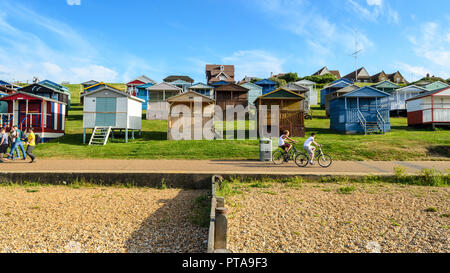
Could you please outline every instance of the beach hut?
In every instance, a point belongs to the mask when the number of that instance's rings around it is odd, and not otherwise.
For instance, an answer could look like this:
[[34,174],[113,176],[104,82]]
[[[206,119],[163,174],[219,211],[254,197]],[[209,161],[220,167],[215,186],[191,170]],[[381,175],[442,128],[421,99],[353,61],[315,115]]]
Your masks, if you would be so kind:
[[248,95],[248,102],[250,105],[254,105],[254,101],[257,100],[255,99],[262,95],[262,90],[264,89],[260,86],[250,82],[246,82],[244,83],[239,85],[249,90]]
[[261,86],[263,89],[263,95],[269,93],[273,91],[277,88],[278,84],[278,83],[267,79],[263,79],[265,80],[262,80],[255,82],[255,84]]
[[83,143],[86,144],[86,134],[87,129],[92,129],[92,135],[88,145],[95,144],[105,145],[111,132],[115,130],[125,131],[125,141],[128,142],[128,132],[132,131],[132,139],[135,131],[141,131],[142,125],[142,106],[143,100],[105,84],[93,91],[82,94],[84,98],[83,119]]
[[330,102],[336,98],[351,92],[360,88],[361,87],[355,86],[357,85],[352,84],[327,95],[325,98],[325,106],[326,114],[329,118],[330,114]]
[[89,80],[91,81],[88,81],[81,83],[81,85],[83,89],[83,90],[91,86],[98,84],[100,82],[93,80]]
[[394,116],[406,116],[406,100],[417,96],[424,93],[429,92],[426,89],[415,85],[412,85],[397,89],[393,92],[389,98],[390,103],[391,117]]
[[332,100],[330,103],[330,128],[334,130],[349,134],[360,133],[368,134],[371,133],[384,133],[390,131],[390,118],[389,114],[390,110],[389,105],[389,94],[374,88],[366,86],[355,90]]
[[20,88],[20,86],[6,82],[7,81],[0,80],[0,86],[1,86],[14,90],[16,90]]
[[146,83],[148,84],[141,85],[136,87],[137,91],[137,95],[136,96],[141,99],[144,100],[144,103],[142,103],[142,110],[147,110],[147,107],[149,99],[149,91],[146,89],[155,85],[152,83]]
[[396,90],[400,88],[400,86],[387,80],[384,80],[372,86],[373,87],[381,91],[391,94]]
[[58,89],[54,86],[49,84],[44,85],[40,83],[36,83],[24,87],[18,90],[21,92],[23,92],[43,97],[50,98],[50,99],[58,101],[68,106],[69,104],[69,94],[65,91]]
[[53,99],[25,92],[20,91],[0,98],[0,102],[7,103],[7,108],[5,112],[0,113],[0,127],[10,130],[13,125],[18,125],[23,131],[27,128],[32,127],[35,133],[39,135],[43,142],[63,136],[65,131],[65,121],[67,104]]
[[214,82],[215,83],[220,82],[232,83],[235,83],[235,69],[234,65],[223,65],[211,64],[207,64],[206,67],[205,72],[206,70],[206,76],[207,84],[215,86]]
[[434,82],[433,82],[424,86],[424,88],[428,90],[429,91],[434,91],[443,89],[449,87],[449,85],[440,81],[436,81]]
[[191,77],[187,76],[177,75],[173,75],[166,77],[163,81],[168,83],[172,83],[178,80],[180,80],[189,83],[191,86],[194,82],[194,81]]
[[189,82],[182,80],[176,80],[172,82],[169,83],[180,88],[184,91],[182,92],[186,92],[189,87],[193,85]]
[[148,94],[149,100],[148,98],[148,103],[146,115],[146,120],[168,120],[169,108],[169,103],[166,101],[170,98],[179,94],[183,92],[183,89],[168,83],[164,82],[147,88]]
[[215,82],[212,82],[210,85],[214,87],[216,87],[229,84],[229,82],[225,81],[219,81]]
[[62,101],[66,103],[67,103],[68,110],[69,108],[70,110],[71,100],[71,94],[70,90],[66,87],[49,80],[45,80],[38,83],[39,84],[42,86],[48,87],[59,91],[65,93],[63,94],[67,95],[67,101]]
[[6,94],[12,94],[16,92],[17,92],[17,90],[12,88],[6,87],[8,86],[0,85],[0,92],[2,92]]
[[196,83],[188,88],[188,91],[193,91],[204,96],[214,99],[215,97],[214,87],[207,85],[203,83]]
[[[168,140],[174,140],[172,128],[178,124],[181,128],[177,128],[180,134],[185,134],[181,139],[188,140],[200,140],[204,139],[204,130],[209,130],[213,135],[214,131],[214,123],[209,121],[214,118],[214,109],[215,101],[209,97],[205,96],[193,91],[188,91],[168,99],[169,106],[168,131]],[[189,109],[190,114],[180,114],[181,108],[176,107],[181,105],[186,106],[185,109]],[[190,127],[189,129],[190,135],[185,135],[189,132],[187,130],[183,125],[187,125],[188,123]],[[195,101],[199,101],[200,107],[196,108]],[[196,137],[196,130],[198,135]]]
[[[304,105],[303,105],[305,98],[299,94],[284,88],[279,88],[271,92],[258,97],[254,102],[258,109],[258,116],[262,115],[260,106],[265,105],[267,106],[267,115],[262,123],[258,122],[259,131],[262,132],[262,126],[268,127],[268,132],[271,133],[273,124],[272,123],[270,110],[272,105],[278,105],[280,110],[279,115],[279,127],[280,131],[289,130],[293,137],[305,137],[304,112]],[[268,137],[260,135],[261,138]]]
[[326,96],[329,94],[353,84],[350,80],[343,78],[326,85],[320,92],[320,98],[321,98],[320,102],[320,106],[323,108],[325,108],[326,100]]
[[248,106],[248,95],[249,89],[246,88],[233,83],[227,83],[229,84],[217,86],[215,90],[216,94],[216,104],[221,107],[224,112],[227,106],[235,106],[242,105],[244,108]]
[[435,91],[431,91],[427,92],[415,97],[406,100],[406,104],[408,120],[408,126],[425,125],[429,125],[433,126],[433,128],[437,125],[450,125],[450,87],[448,87],[443,89]]
[[[296,82],[295,83],[295,84],[308,88],[309,90],[310,91],[305,94],[305,99],[309,106],[318,104],[318,96],[316,87],[316,83],[308,80],[301,80]],[[339,73],[338,70],[337,73]]]
[[143,75],[126,84],[127,86],[127,93],[128,93],[134,96],[137,96],[137,86],[139,86],[150,83],[156,84],[156,82],[144,75]]
[[[0,101],[0,113],[8,113],[8,103],[5,101]],[[4,97],[9,95],[10,94],[0,91],[0,98]]]

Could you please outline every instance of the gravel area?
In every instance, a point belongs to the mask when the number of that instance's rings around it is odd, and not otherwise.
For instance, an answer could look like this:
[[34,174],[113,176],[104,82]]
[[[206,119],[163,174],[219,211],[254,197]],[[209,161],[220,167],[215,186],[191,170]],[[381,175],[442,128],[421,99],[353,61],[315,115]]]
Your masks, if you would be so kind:
[[[225,201],[230,209],[229,224],[229,243],[228,248],[237,253],[312,253],[379,253],[417,253],[428,252],[450,253],[449,215],[450,211],[450,188],[407,186],[387,184],[339,184],[303,183],[299,189],[276,183],[268,188],[259,188],[243,187],[243,194],[231,196]],[[344,187],[354,187],[345,191]]]
[[172,253],[176,252],[191,253],[205,252],[208,230],[192,225],[187,218],[194,200],[207,192],[200,190],[180,190],[170,189],[166,190],[125,188],[78,188],[51,186],[30,188],[26,187],[0,187],[0,252],[45,252],[106,253],[141,252]]

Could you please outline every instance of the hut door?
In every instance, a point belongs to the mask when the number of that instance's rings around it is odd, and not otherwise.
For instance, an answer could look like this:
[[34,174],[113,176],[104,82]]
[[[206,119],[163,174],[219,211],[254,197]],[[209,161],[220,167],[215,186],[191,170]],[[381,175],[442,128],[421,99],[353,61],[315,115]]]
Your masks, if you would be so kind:
[[96,126],[105,126],[103,127],[112,126],[116,126],[116,98],[101,98],[97,97],[96,100]]

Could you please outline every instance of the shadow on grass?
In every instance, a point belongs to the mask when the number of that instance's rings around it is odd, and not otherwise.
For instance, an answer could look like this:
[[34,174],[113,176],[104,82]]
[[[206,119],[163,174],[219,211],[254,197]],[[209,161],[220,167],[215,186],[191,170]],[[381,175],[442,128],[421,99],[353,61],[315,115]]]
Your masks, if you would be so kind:
[[435,156],[446,157],[450,158],[450,146],[440,145],[438,146],[431,146],[427,147],[427,152],[429,156]]
[[191,208],[195,202],[195,198],[192,197],[192,192],[186,190],[180,192],[174,199],[161,199],[156,202],[163,205],[150,215],[141,223],[139,228],[132,233],[125,243],[125,248],[128,253],[202,253],[206,252],[206,246],[203,242],[207,239],[209,229],[196,226],[191,223],[190,218]]

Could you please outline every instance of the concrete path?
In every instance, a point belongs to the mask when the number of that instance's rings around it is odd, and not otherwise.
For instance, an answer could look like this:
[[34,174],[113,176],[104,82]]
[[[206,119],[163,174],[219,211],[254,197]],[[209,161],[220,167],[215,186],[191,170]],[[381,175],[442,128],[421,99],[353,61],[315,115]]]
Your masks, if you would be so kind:
[[172,173],[205,174],[270,174],[274,175],[281,174],[289,174],[296,175],[305,174],[328,175],[364,175],[368,174],[379,175],[388,175],[394,173],[394,167],[399,166],[406,168],[408,173],[414,174],[424,168],[434,168],[442,172],[448,172],[450,169],[450,161],[434,161],[407,162],[351,161],[340,161],[334,162],[332,166],[325,169],[318,166],[309,166],[305,168],[299,168],[293,162],[280,166],[275,166],[272,162],[244,161],[170,160],[105,160],[90,159],[86,160],[39,160],[33,164],[29,164],[28,161],[19,161],[0,163],[0,173],[87,173]]

